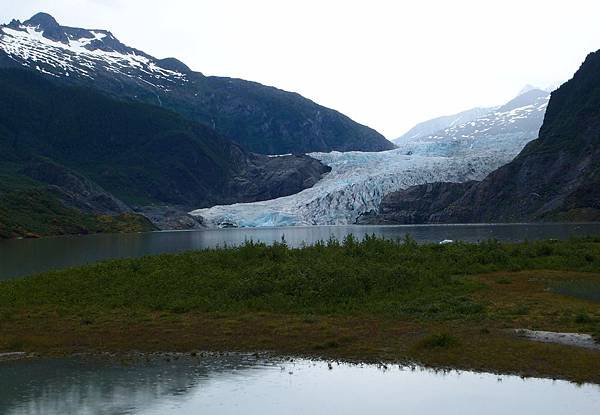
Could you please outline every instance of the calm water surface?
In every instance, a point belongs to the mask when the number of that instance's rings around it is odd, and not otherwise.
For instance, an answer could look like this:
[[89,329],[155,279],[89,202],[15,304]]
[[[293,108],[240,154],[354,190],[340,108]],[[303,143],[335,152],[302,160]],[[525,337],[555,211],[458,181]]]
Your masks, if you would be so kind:
[[71,359],[0,363],[0,413],[4,415],[135,414],[155,415],[220,414],[405,414],[492,414],[597,415],[600,407],[600,387],[596,385],[577,385],[567,382],[463,372],[436,373],[432,371],[391,366],[386,370],[373,366],[354,366],[334,363],[330,371],[325,362],[261,360],[247,356],[234,355],[229,357],[185,358],[169,362],[158,360],[125,366],[116,363]]
[[162,253],[204,249],[218,246],[239,244],[251,239],[268,243],[280,241],[283,236],[290,246],[299,246],[304,243],[309,244],[332,237],[340,239],[349,234],[359,237],[369,234],[374,234],[392,239],[403,238],[407,233],[420,242],[437,242],[447,239],[475,242],[493,238],[504,241],[517,241],[553,238],[564,239],[573,236],[600,235],[600,223],[593,224],[517,224],[495,225],[434,225],[412,226],[322,226],[306,227],[235,229],[159,232],[135,234],[111,234],[20,240],[0,241],[0,280],[109,259],[141,256]]

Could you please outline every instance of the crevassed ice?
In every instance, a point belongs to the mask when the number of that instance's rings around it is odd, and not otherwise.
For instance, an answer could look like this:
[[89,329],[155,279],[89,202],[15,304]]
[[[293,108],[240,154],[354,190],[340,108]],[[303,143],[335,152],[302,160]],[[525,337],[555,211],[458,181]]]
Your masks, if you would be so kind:
[[241,227],[288,226],[303,225],[329,225],[354,223],[361,214],[377,210],[385,194],[414,185],[438,181],[460,182],[470,180],[480,180],[488,173],[510,160],[514,155],[507,152],[483,154],[475,156],[459,157],[449,157],[414,155],[407,155],[400,149],[383,152],[373,153],[350,152],[314,153],[310,155],[333,168],[332,171],[313,187],[294,195],[261,202],[216,206],[211,208],[195,210],[190,214],[202,217],[209,227],[233,226]]

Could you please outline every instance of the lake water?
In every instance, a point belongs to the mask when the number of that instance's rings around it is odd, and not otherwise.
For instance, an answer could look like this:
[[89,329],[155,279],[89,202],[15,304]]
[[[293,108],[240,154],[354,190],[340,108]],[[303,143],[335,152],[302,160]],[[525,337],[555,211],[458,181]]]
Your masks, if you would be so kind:
[[386,369],[368,365],[361,366],[333,363],[331,370],[325,362],[268,360],[242,355],[231,355],[226,357],[186,357],[168,362],[162,359],[123,365],[115,362],[72,359],[0,362],[0,413],[4,415],[99,415],[138,414],[142,415],[251,414],[436,414],[491,414],[597,415],[600,408],[600,385],[576,385],[568,382],[452,371],[445,373],[422,369],[390,366]]
[[329,226],[270,228],[255,228],[157,232],[134,234],[107,234],[20,240],[0,241],[0,280],[28,275],[34,273],[80,265],[102,260],[127,257],[136,257],[153,254],[203,249],[219,246],[240,244],[249,239],[270,243],[280,241],[283,236],[290,246],[299,246],[304,243],[309,244],[332,237],[342,239],[349,233],[361,238],[370,233],[393,239],[402,239],[407,233],[420,242],[437,242],[447,239],[475,242],[493,238],[503,241],[516,241],[554,238],[563,239],[575,236],[600,235],[600,223],[593,224],[507,224],[485,225],[433,225],[411,226]]

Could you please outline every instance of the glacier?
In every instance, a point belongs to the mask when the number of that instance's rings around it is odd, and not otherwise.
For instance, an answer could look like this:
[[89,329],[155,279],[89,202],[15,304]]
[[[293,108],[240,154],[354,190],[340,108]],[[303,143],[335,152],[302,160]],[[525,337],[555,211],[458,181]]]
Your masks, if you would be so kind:
[[209,227],[249,227],[353,224],[363,214],[377,210],[385,194],[414,185],[437,181],[461,182],[471,180],[481,180],[489,173],[512,159],[508,152],[497,153],[493,152],[470,157],[449,157],[414,155],[407,155],[399,149],[379,153],[351,152],[312,153],[311,155],[333,169],[316,185],[297,194],[267,201],[216,206],[192,211],[191,215],[201,217],[204,224]]
[[529,141],[536,138],[542,123],[549,97],[548,92],[528,93],[528,96],[521,96],[504,106],[491,109],[490,113],[459,125],[454,125],[430,135],[408,139],[398,143],[398,149],[381,152],[348,152],[314,153],[308,154],[332,168],[316,185],[297,194],[267,201],[216,206],[194,210],[190,214],[200,218],[207,227],[261,227],[353,224],[363,215],[377,211],[385,194],[415,185],[438,181],[461,182],[472,180],[481,180],[492,171],[511,161]]

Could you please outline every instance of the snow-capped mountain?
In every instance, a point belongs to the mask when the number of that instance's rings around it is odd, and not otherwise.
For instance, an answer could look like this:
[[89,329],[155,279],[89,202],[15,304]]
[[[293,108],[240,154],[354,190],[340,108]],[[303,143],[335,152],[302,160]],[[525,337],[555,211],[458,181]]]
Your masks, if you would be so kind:
[[495,151],[502,148],[507,150],[514,155],[514,148],[520,149],[529,141],[536,138],[543,121],[550,96],[548,92],[537,89],[531,89],[505,104],[489,112],[470,121],[448,127],[431,134],[395,142],[404,153],[446,156],[453,156],[468,155],[488,150]]
[[425,136],[427,136],[441,130],[463,124],[476,119],[493,111],[496,108],[477,107],[455,114],[439,117],[419,123],[413,127],[403,135],[392,141],[396,144],[398,144]]
[[310,155],[331,167],[332,171],[313,187],[297,194],[263,202],[228,205],[196,210],[190,214],[202,217],[208,226],[231,226],[244,227],[347,224],[356,223],[362,215],[377,211],[384,195],[413,185],[440,181],[459,182],[482,179],[489,173],[512,160],[521,150],[527,142],[537,138],[549,97],[547,91],[533,90],[520,95],[506,104],[477,119],[451,127],[427,136],[412,139],[400,144],[398,149],[385,152],[372,153],[346,152],[314,153]]
[[164,107],[180,114],[189,119],[203,123],[252,152],[267,154],[280,154],[338,150],[379,151],[393,149],[394,145],[377,132],[333,110],[319,105],[297,94],[239,79],[207,76],[191,70],[183,63],[173,58],[159,59],[121,43],[111,32],[104,30],[92,30],[62,26],[50,15],[41,12],[25,22],[14,20],[6,25],[0,25],[0,68],[15,67],[27,67],[59,82],[95,88],[118,98],[143,102]]
[[103,30],[90,30],[60,26],[52,16],[41,13],[22,23],[14,20],[9,24],[0,28],[0,47],[14,63],[35,69],[42,73],[56,77],[83,77],[92,80],[109,75],[116,78],[126,78],[131,82],[144,84],[167,91],[175,85],[182,85],[187,81],[185,73],[190,73],[189,68],[174,59],[158,60],[140,51],[124,45],[113,36],[111,32]]
[[[397,139],[393,140],[394,143],[401,146],[406,143],[415,140],[434,136],[443,131],[452,134],[460,127],[481,118],[485,118],[496,111],[504,111],[510,102],[502,106],[490,107],[477,107],[451,115],[438,117],[433,119],[422,122],[416,125],[407,132]],[[538,88],[531,85],[527,85],[520,90],[516,97],[525,98],[524,101],[530,100],[530,103],[525,102],[523,106],[528,104],[535,105],[537,97],[545,97],[549,98],[550,93],[559,86],[554,84],[545,89]]]

